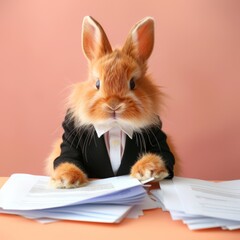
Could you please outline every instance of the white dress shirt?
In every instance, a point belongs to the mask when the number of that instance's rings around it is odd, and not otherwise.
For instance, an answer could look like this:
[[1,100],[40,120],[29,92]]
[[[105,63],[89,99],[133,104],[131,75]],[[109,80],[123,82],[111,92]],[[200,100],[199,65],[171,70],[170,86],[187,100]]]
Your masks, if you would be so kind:
[[132,140],[133,131],[132,129],[125,127],[120,126],[115,124],[116,125],[100,125],[94,126],[97,133],[98,137],[101,137],[104,133],[104,138],[106,146],[109,156],[114,174],[116,175],[117,172],[120,166],[122,157],[124,152],[126,140],[126,135],[128,135]]

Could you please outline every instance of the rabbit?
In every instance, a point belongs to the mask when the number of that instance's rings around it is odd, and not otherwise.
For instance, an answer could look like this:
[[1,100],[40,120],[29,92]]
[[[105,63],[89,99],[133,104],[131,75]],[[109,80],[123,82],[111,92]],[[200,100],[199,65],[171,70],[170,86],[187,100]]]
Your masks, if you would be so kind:
[[[47,170],[51,177],[54,188],[72,188],[79,187],[87,183],[89,178],[104,178],[128,174],[141,181],[153,177],[156,182],[166,178],[172,178],[175,159],[167,143],[167,135],[161,130],[162,124],[158,115],[162,94],[158,86],[154,84],[151,78],[147,73],[147,61],[152,53],[154,42],[154,18],[146,17],[137,23],[130,31],[122,48],[112,49],[108,39],[101,25],[93,17],[87,16],[83,18],[82,31],[82,46],[83,52],[88,62],[89,70],[89,78],[85,81],[75,84],[69,98],[66,116],[63,122],[64,132],[62,138],[57,141],[52,152],[47,160]],[[99,137],[97,132],[97,128],[104,129],[119,128],[121,133],[125,140],[120,165],[114,174],[110,163],[106,133]]]

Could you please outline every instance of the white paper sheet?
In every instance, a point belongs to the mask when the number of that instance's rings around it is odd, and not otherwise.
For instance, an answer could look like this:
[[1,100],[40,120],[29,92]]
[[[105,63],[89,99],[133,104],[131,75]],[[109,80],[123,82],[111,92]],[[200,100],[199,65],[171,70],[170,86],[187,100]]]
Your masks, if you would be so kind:
[[234,182],[216,183],[199,180],[186,179],[180,178],[174,178],[173,181],[175,187],[179,198],[186,213],[206,216],[231,220],[240,221],[240,182]]
[[42,219],[46,218],[50,221],[49,219],[62,220],[85,221],[95,222],[116,223],[121,221],[125,217],[132,207],[133,206],[117,205],[97,205],[93,204],[91,205],[85,205],[71,206],[54,209],[40,210],[25,210],[21,211],[17,210],[3,210],[2,212],[11,214],[20,215],[32,219]]
[[148,210],[158,208],[160,207],[158,202],[153,200],[149,195],[146,195],[143,202],[139,205],[133,206],[131,210],[129,212],[127,216],[127,218],[138,218],[138,217],[143,215],[143,210]]
[[141,202],[146,193],[142,187],[140,182],[136,179],[126,176],[97,180],[90,182],[85,186],[74,189],[56,189],[52,188],[48,185],[49,179],[48,177],[22,174],[13,174],[0,191],[0,206],[4,209],[31,210],[43,209],[70,205],[74,204],[99,203],[105,202],[106,203],[118,203],[131,205]]
[[160,183],[160,190],[153,190],[152,192],[157,198],[163,206],[163,210],[169,211],[173,220],[181,220],[188,225],[189,229],[194,230],[217,227],[221,227],[224,229],[232,230],[240,228],[240,180],[228,181],[215,183],[196,179],[174,177],[173,180],[165,180]]
[[[151,200],[143,186],[138,180],[129,176],[124,176],[105,179],[92,181],[85,186],[75,189],[55,189],[49,186],[49,177],[29,175],[25,174],[13,174],[5,184],[0,191],[0,212],[10,214],[20,215],[37,221],[43,223],[49,223],[58,220],[64,220],[87,221],[111,223],[117,223],[126,217],[131,218],[136,218],[143,214],[143,210],[152,209],[158,207],[158,203]],[[151,181],[153,179],[147,179],[144,183]]]

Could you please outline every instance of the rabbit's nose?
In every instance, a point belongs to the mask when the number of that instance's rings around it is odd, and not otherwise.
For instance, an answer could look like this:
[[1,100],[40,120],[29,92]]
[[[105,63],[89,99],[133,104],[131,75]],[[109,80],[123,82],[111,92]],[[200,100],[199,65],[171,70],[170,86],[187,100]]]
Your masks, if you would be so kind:
[[117,98],[113,98],[111,99],[107,102],[107,106],[108,110],[113,111],[113,112],[120,111],[122,109],[123,105],[119,99]]
[[107,104],[108,108],[111,110],[115,111],[119,108],[120,104],[120,102],[117,98],[113,98],[109,100]]
[[121,105],[108,105],[108,108],[113,111],[116,111],[120,109],[121,107]]

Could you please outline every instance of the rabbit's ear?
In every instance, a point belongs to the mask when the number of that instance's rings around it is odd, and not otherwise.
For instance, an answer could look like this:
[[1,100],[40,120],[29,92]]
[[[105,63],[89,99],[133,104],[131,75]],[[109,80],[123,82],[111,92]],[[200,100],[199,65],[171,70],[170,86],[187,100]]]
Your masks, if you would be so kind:
[[153,48],[154,42],[154,22],[153,18],[149,17],[146,17],[139,22],[134,26],[130,32],[124,45],[122,50],[128,54],[144,62],[145,61],[150,57]]
[[108,53],[112,52],[112,49],[107,37],[103,29],[99,23],[91,17],[90,16],[86,16],[83,20],[82,31],[82,45],[83,51],[88,60],[92,61],[98,58],[103,56]]

